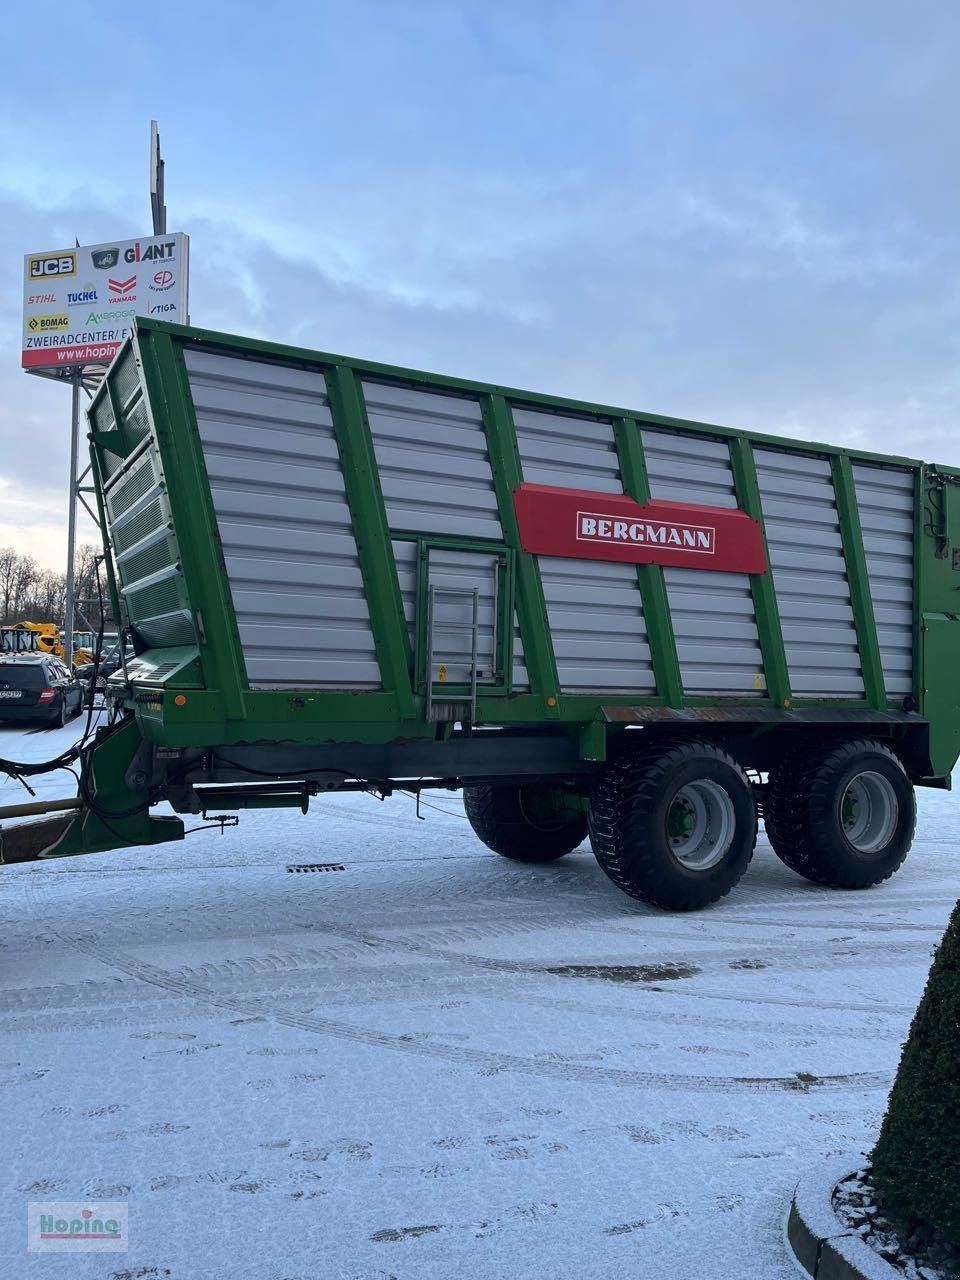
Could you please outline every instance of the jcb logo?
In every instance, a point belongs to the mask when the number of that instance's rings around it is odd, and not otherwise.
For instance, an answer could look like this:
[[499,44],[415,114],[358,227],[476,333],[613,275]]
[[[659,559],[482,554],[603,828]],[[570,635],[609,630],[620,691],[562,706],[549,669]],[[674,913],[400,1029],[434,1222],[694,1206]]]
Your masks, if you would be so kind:
[[44,279],[52,277],[63,277],[75,275],[77,270],[77,261],[75,253],[70,252],[56,255],[38,255],[28,258],[28,270],[29,278],[35,280]]

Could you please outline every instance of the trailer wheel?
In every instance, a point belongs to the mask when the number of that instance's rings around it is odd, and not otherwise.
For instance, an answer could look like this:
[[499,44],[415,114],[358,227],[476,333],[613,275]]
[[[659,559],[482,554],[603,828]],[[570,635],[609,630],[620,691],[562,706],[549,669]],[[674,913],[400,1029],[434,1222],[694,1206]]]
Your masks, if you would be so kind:
[[521,862],[534,863],[553,861],[576,849],[587,836],[587,817],[564,807],[554,789],[541,786],[483,785],[463,788],[463,798],[466,815],[475,833],[488,848],[504,857]]
[[837,888],[863,889],[888,879],[903,863],[912,842],[917,818],[914,789],[897,755],[882,743],[866,739],[842,743],[819,751],[789,757],[771,773],[764,808],[766,833],[776,854],[788,867],[814,883]]
[[736,761],[723,749],[707,742],[677,743],[660,752],[612,765],[596,788],[590,805],[589,824],[592,847],[602,869],[618,887],[631,896],[661,907],[680,911],[697,909],[719,900],[741,879],[751,859],[756,840],[756,808],[748,779]]

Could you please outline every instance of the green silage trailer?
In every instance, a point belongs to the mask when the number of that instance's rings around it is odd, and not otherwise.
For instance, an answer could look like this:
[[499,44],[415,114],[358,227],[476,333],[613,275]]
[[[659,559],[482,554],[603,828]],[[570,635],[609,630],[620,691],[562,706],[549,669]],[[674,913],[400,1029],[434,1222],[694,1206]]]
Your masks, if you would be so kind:
[[[530,863],[553,861],[589,839],[602,869],[628,894],[675,910],[704,906],[728,892],[748,867],[761,817],[774,852],[804,878],[849,889],[880,883],[903,862],[914,834],[916,785],[947,788],[960,748],[960,475],[950,468],[450,378],[139,318],[89,408],[92,474],[102,523],[108,591],[136,654],[108,681],[109,721],[76,748],[78,796],[7,807],[0,848],[6,863],[180,839],[181,814],[233,813],[250,807],[302,807],[323,791],[463,788],[466,813],[481,840],[500,855]],[[322,848],[323,827],[304,827],[304,842]],[[4,760],[12,775],[38,770]]]

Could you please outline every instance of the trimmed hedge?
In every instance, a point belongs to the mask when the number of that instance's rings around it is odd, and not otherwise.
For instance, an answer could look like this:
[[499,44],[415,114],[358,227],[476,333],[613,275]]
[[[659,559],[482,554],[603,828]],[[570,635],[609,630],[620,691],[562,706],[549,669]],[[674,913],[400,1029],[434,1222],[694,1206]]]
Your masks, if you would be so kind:
[[960,1245],[960,906],[958,902],[932,963],[927,985],[911,1026],[872,1161],[873,1180],[884,1209],[893,1216],[909,1221],[918,1219],[941,1230],[954,1245]]

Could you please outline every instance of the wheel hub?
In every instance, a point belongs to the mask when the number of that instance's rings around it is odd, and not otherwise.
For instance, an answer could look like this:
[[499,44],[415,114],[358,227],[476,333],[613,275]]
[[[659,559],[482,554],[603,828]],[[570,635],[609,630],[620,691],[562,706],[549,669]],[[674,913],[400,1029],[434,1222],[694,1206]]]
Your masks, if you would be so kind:
[[732,798],[724,787],[716,782],[706,779],[686,784],[677,792],[668,808],[666,822],[667,836],[673,855],[681,865],[690,870],[705,871],[717,865],[723,858],[732,844],[735,828],[735,816]]
[[890,780],[876,771],[864,771],[850,780],[840,798],[840,820],[845,838],[854,849],[863,854],[875,854],[883,851],[894,835],[899,818],[899,806],[895,790]]

